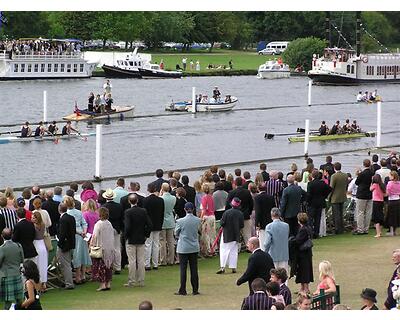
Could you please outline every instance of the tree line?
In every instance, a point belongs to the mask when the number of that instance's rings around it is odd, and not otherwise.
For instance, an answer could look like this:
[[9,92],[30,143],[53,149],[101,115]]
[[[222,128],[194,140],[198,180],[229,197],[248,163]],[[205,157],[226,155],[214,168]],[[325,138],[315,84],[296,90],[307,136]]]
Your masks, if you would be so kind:
[[[280,40],[289,41],[299,38],[310,37],[325,39],[325,12],[183,12],[98,12],[94,11],[88,12],[25,12],[2,12],[8,21],[7,25],[2,25],[0,32],[0,38],[8,37],[13,39],[32,37],[61,38],[75,38],[83,40],[101,39],[105,45],[107,40],[127,42],[128,47],[133,41],[142,40],[149,48],[154,49],[161,47],[163,42],[176,42],[184,44],[183,50],[188,50],[191,43],[206,43],[227,42],[235,49],[245,49],[257,42],[263,40],[268,42]],[[400,20],[397,12],[362,12],[362,19],[363,27],[374,37],[386,46],[393,46],[400,42]],[[331,12],[332,28],[332,46],[346,46],[346,41],[355,46],[355,12]],[[362,31],[363,48],[367,51],[381,49],[376,41]]]

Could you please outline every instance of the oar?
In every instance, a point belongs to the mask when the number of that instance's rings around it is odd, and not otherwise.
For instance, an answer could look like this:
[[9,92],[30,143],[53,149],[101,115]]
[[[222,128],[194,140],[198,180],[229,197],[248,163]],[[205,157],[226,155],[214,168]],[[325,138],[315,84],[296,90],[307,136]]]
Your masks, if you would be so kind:
[[0,135],[11,134],[17,133],[21,133],[21,130],[17,131],[13,131],[1,132]]
[[270,140],[268,139],[272,139],[276,136],[286,136],[295,135],[299,133],[297,132],[295,133],[279,133],[275,134],[271,133],[265,133],[264,138]]
[[83,137],[79,131],[75,129],[75,131],[82,140],[86,142],[87,141],[87,137]]

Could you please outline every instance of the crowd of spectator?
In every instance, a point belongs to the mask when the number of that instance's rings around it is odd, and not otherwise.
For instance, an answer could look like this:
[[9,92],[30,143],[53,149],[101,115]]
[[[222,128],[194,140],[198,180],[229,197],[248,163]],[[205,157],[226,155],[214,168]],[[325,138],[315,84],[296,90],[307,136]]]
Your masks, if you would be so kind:
[[29,55],[33,54],[36,55],[45,55],[52,54],[52,55],[59,54],[57,55],[66,54],[77,53],[81,51],[82,47],[81,43],[79,41],[57,40],[33,39],[27,40],[0,40],[0,51],[6,51],[6,53],[18,55],[18,54]]

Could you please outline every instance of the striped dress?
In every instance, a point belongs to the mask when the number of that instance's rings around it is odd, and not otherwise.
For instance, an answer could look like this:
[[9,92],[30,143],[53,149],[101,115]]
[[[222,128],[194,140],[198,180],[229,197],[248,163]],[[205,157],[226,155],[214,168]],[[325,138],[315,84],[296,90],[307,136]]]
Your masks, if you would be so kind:
[[244,310],[270,310],[275,300],[269,297],[265,292],[261,291],[256,291],[254,294],[244,298],[241,309]]

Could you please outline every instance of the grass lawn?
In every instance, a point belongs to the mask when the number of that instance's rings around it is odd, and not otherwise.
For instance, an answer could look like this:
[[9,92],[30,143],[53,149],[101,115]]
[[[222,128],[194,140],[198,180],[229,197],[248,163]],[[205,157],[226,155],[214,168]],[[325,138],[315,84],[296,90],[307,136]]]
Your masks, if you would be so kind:
[[[197,296],[176,296],[172,293],[177,291],[179,284],[179,266],[165,267],[160,267],[158,271],[146,272],[145,287],[141,288],[126,288],[122,286],[127,281],[127,270],[113,277],[112,290],[107,292],[96,292],[97,283],[89,283],[77,286],[75,290],[67,291],[56,289],[50,290],[40,298],[44,309],[136,309],[140,301],[148,299],[152,301],[156,309],[172,309],[176,308],[191,309],[240,309],[242,300],[248,293],[247,283],[237,288],[236,281],[245,269],[247,264],[248,254],[242,253],[239,257],[237,274],[227,273],[223,275],[216,275],[219,265],[218,257],[199,260],[200,289],[201,295]],[[332,262],[337,282],[341,288],[341,302],[349,305],[355,309],[360,308],[360,294],[362,289],[366,287],[374,288],[378,293],[378,304],[381,308],[385,299],[387,285],[394,268],[391,258],[392,250],[400,247],[400,237],[384,237],[380,239],[374,239],[372,229],[369,236],[353,236],[349,234],[337,236],[331,236],[315,241],[313,250],[314,274],[315,281],[311,286],[312,290],[316,289],[318,278],[318,263],[322,260],[328,260]],[[298,286],[290,279],[289,286],[293,292],[298,291]],[[188,292],[191,292],[190,282],[188,279]]]
[[[162,54],[156,53],[152,54],[152,61],[159,63],[163,59],[166,69],[175,70],[176,63],[182,67],[182,58],[187,57],[187,67],[186,71],[192,73],[206,73],[212,71],[205,68],[210,64],[229,67],[229,62],[232,58],[233,70],[257,70],[259,66],[267,60],[277,58],[278,56],[259,55],[255,52],[238,51],[230,50],[223,50],[210,53],[175,53],[171,54],[169,53]],[[190,63],[191,59],[194,63],[194,69],[197,61],[199,61],[201,67],[201,71],[190,70]]]

